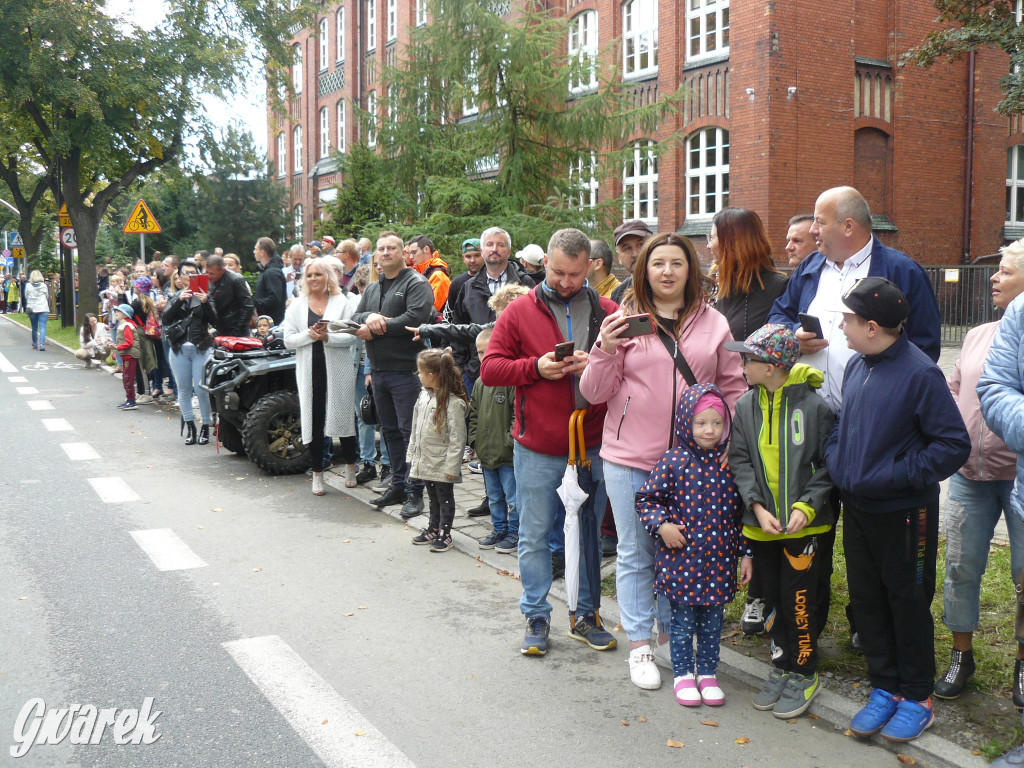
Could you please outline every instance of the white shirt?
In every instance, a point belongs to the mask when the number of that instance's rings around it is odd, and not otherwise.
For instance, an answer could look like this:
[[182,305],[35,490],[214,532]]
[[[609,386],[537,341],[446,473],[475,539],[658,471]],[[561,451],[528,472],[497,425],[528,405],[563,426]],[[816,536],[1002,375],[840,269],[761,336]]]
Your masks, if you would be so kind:
[[841,404],[841,388],[846,365],[857,353],[848,347],[845,335],[839,327],[843,318],[842,313],[832,310],[842,305],[842,296],[857,280],[868,276],[874,239],[872,237],[866,246],[846,260],[841,268],[827,257],[822,268],[816,294],[806,313],[820,319],[823,336],[830,344],[815,354],[802,356],[800,361],[822,371],[824,375],[823,385],[818,392],[834,412],[838,414]]

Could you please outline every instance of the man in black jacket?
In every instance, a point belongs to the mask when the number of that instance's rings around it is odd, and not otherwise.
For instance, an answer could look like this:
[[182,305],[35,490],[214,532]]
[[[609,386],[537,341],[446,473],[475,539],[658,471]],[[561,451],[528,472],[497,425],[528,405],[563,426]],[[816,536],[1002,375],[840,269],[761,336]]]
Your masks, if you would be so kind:
[[250,324],[254,316],[255,309],[253,300],[243,277],[226,269],[223,257],[214,255],[207,258],[206,271],[210,281],[210,295],[213,300],[217,315],[216,336],[239,336],[244,337],[250,335]]
[[254,256],[263,269],[255,290],[254,297],[255,306],[259,314],[271,316],[275,325],[281,324],[284,316],[286,299],[286,283],[283,260],[276,252],[276,246],[273,240],[267,237],[260,237],[254,248]]
[[414,269],[406,267],[402,252],[404,242],[394,232],[383,232],[377,242],[376,259],[382,273],[378,281],[369,283],[352,318],[362,324],[355,335],[365,341],[370,371],[366,385],[371,385],[383,437],[386,442],[392,469],[391,487],[373,504],[379,508],[402,503],[401,518],[409,519],[423,513],[423,482],[409,478],[406,453],[412,429],[413,408],[421,390],[416,359],[425,346],[422,341],[414,341],[406,326],[417,327],[436,318],[433,292],[428,281]]

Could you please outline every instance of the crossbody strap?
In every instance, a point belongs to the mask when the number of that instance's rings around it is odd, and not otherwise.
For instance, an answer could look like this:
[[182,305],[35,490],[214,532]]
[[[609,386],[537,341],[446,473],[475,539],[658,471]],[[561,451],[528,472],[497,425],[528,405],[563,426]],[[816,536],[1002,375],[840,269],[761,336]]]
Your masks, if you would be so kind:
[[684,356],[674,339],[658,325],[658,335],[669,354],[672,358],[676,368],[681,374],[689,386],[695,386],[697,382],[696,378]]

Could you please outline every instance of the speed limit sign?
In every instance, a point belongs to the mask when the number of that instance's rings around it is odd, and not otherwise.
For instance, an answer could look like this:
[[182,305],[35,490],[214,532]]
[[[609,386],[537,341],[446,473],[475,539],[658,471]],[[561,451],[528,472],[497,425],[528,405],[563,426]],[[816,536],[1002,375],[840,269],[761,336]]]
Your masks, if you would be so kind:
[[77,244],[74,227],[65,227],[60,230],[61,243],[65,247],[71,249],[77,248]]

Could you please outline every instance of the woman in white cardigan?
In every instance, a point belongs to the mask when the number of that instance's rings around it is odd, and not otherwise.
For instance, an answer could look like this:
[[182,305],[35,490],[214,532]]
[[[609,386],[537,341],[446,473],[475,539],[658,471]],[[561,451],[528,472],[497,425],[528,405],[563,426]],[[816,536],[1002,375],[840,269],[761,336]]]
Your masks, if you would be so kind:
[[[355,430],[353,402],[355,382],[355,370],[352,356],[357,340],[352,334],[327,332],[327,322],[348,319],[355,309],[346,292],[342,292],[329,265],[320,257],[306,263],[301,295],[291,302],[286,311],[283,326],[285,347],[296,349],[296,378],[299,396],[303,443],[308,447],[312,460],[313,479],[312,490],[315,495],[323,495],[324,446],[325,438],[342,437],[354,438]],[[353,460],[346,468],[346,481],[355,478],[356,467]]]

